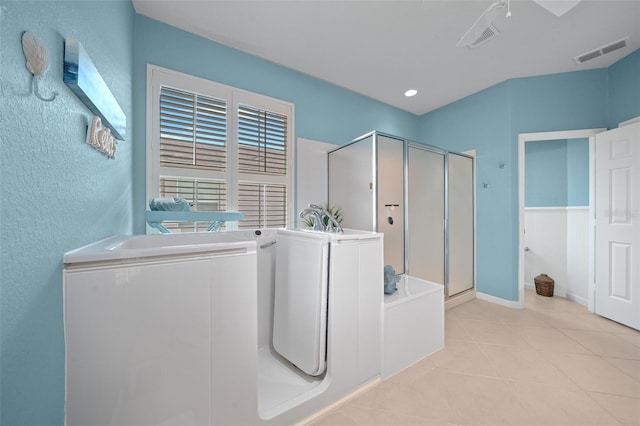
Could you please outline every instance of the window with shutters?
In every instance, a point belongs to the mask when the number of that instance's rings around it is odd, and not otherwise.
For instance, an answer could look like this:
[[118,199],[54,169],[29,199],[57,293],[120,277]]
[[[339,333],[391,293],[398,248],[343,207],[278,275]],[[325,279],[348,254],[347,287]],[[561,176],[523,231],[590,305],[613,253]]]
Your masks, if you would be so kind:
[[[244,229],[274,227],[286,227],[290,220],[291,201],[293,105],[289,103],[184,74],[148,65],[147,134],[147,199],[158,197],[182,197],[188,201],[192,211],[239,211],[244,213],[244,220],[237,223],[228,222],[224,229]],[[198,222],[163,223],[172,232],[190,232],[204,230],[210,224]]]
[[190,167],[208,170],[219,170],[224,171],[226,167],[226,101],[162,86],[160,90],[160,165],[168,167]]

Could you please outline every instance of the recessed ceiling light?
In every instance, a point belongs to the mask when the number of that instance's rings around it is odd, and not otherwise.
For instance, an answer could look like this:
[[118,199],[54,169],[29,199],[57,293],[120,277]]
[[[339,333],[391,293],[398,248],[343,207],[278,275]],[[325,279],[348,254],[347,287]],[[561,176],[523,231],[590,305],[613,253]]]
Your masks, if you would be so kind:
[[417,94],[417,90],[413,89],[409,89],[411,90],[408,90],[403,94],[407,97],[411,97],[416,95]]

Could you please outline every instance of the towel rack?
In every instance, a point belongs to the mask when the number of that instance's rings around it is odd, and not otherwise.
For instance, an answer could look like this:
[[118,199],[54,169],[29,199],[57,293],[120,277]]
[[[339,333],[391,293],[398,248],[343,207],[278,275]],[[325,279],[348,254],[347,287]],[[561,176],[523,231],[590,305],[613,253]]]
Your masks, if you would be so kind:
[[165,211],[154,211],[146,210],[145,217],[148,224],[162,233],[170,233],[170,231],[161,223],[165,221],[175,222],[204,221],[211,222],[206,232],[217,232],[224,225],[226,221],[238,221],[244,219],[244,214],[239,212],[226,211],[212,212],[187,212]]

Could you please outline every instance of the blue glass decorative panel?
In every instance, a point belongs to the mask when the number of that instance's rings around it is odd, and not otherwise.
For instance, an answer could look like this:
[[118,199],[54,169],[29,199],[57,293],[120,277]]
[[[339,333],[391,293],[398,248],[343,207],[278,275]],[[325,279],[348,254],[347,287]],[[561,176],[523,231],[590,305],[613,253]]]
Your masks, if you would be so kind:
[[107,126],[116,139],[124,140],[126,129],[126,116],[97,70],[86,52],[77,40],[65,38],[64,67],[64,82],[83,102],[93,113],[101,118],[103,125]]

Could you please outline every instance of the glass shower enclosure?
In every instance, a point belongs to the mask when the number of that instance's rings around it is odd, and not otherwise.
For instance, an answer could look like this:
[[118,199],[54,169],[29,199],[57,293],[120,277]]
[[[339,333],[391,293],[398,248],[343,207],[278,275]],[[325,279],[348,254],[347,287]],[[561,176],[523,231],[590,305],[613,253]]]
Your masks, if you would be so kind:
[[341,208],[343,215],[343,228],[370,230],[384,233],[384,263],[391,265],[398,274],[403,273],[445,286],[445,296],[449,297],[474,289],[474,159],[466,155],[455,153],[378,132],[372,132],[328,153],[329,205]]

